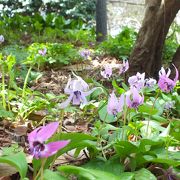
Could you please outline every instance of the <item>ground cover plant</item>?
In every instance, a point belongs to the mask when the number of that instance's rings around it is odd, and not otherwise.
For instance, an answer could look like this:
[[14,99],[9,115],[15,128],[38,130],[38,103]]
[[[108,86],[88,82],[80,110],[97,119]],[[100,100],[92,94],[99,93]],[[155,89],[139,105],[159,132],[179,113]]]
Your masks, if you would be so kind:
[[[91,23],[86,21],[92,20],[90,11],[94,9],[93,3],[85,0],[81,5],[69,10],[69,14],[64,9],[59,16],[57,12],[57,4],[46,4],[51,10],[46,13],[46,17],[41,13],[30,15],[36,7],[32,8],[34,5],[32,0],[32,4],[26,4],[30,8],[26,15],[18,13],[11,17],[7,12],[1,17],[0,22],[3,28],[0,28],[0,137],[0,176],[15,179],[52,179],[56,180],[75,179],[96,180],[109,179],[120,180],[128,179],[132,180],[161,179],[175,180],[180,178],[180,154],[179,150],[180,144],[179,132],[180,98],[178,94],[180,88],[178,68],[172,63],[174,73],[163,65],[159,71],[158,79],[151,78],[144,72],[137,72],[132,76],[128,77],[128,71],[131,65],[128,60],[138,34],[134,29],[127,26],[115,37],[109,37],[100,44],[95,44],[95,30]],[[165,66],[171,58],[178,43],[173,33],[167,39],[163,57]],[[76,1],[64,1],[59,5],[69,9]],[[16,9],[16,2],[11,9]],[[41,88],[43,84],[45,89]]]

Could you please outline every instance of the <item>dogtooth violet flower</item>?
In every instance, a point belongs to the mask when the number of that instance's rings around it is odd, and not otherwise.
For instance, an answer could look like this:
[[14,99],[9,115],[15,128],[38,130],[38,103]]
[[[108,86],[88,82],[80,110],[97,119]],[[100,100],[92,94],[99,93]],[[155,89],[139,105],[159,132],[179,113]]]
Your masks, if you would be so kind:
[[175,101],[167,101],[169,102],[165,102],[164,107],[164,109],[169,110],[174,107],[175,103]]
[[155,86],[157,81],[155,79],[151,78],[147,79],[145,79],[145,86],[150,88],[154,87],[154,84]]
[[104,78],[109,79],[112,75],[112,67],[111,67],[108,65],[107,64],[104,68],[104,71],[101,71],[101,74]]
[[81,57],[82,57],[86,60],[91,60],[91,56],[90,58],[91,54],[91,51],[87,49],[84,49],[79,52]]
[[158,85],[160,89],[164,92],[168,92],[167,93],[171,91],[172,91],[175,86],[179,76],[179,73],[177,69],[173,63],[173,67],[174,66],[176,72],[176,76],[175,76],[174,80],[170,79],[169,76],[171,72],[170,68],[169,70],[168,68],[167,74],[164,68],[162,67],[160,71],[159,72],[159,78]]
[[116,116],[117,114],[118,113],[122,111],[123,110],[124,102],[124,94],[121,95],[120,98],[117,98],[114,92],[113,91],[110,95],[109,100],[108,98],[107,111],[109,115],[113,115]]
[[138,72],[136,75],[129,77],[128,82],[130,86],[130,87],[134,87],[138,89],[136,90],[140,90],[144,87],[145,79],[145,73],[142,73],[142,74]]
[[69,142],[68,140],[61,141],[51,142],[47,144],[45,144],[45,141],[49,139],[56,131],[59,125],[59,123],[57,122],[54,122],[50,123],[45,126],[44,126],[37,128],[30,133],[28,135],[28,140],[30,148],[30,152],[33,156],[33,157],[37,159],[42,158],[46,158],[53,155],[60,149],[66,146]]
[[73,105],[78,105],[82,104],[83,105],[87,104],[87,101],[86,96],[90,95],[91,93],[97,89],[98,88],[94,88],[90,90],[88,85],[82,78],[78,76],[73,73],[73,74],[75,77],[75,79],[73,79],[69,78],[68,82],[64,90],[65,93],[69,95],[68,99],[64,102],[60,104],[59,103],[59,108],[61,108],[61,109],[66,107],[70,104],[71,100]]
[[144,100],[144,96],[143,95],[141,96],[138,91],[135,87],[133,87],[128,91],[126,93],[126,103],[129,108],[132,108],[137,109],[139,105],[143,104]]
[[2,35],[0,35],[0,44],[4,42],[4,36]]
[[123,60],[123,62],[120,66],[119,73],[121,74],[126,72],[129,68],[129,64],[128,60]]
[[47,52],[47,49],[45,48],[40,50],[39,49],[38,53],[43,56],[45,56]]

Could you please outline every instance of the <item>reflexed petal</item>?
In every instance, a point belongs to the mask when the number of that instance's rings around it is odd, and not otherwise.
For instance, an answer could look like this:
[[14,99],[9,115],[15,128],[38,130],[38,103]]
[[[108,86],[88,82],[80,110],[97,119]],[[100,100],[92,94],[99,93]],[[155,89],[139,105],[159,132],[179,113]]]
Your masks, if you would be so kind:
[[135,88],[134,88],[130,91],[132,91],[133,101],[136,102],[140,102],[141,100],[141,96],[139,94],[138,90]]
[[121,112],[123,110],[125,97],[124,94],[121,94],[120,98],[119,99],[119,110],[117,111]]
[[67,107],[70,103],[73,98],[74,94],[73,92],[72,95],[71,93],[67,100],[58,105],[59,108],[62,109]]
[[71,94],[72,92],[71,88],[70,90],[70,85],[72,81],[71,78],[71,76],[68,80],[67,84],[64,90],[65,93],[67,94]]
[[84,96],[88,96],[96,90],[97,90],[97,87],[94,88],[86,92],[81,92]]
[[107,109],[108,114],[113,114],[114,110],[115,110],[119,111],[118,110],[119,103],[117,98],[114,92],[113,91],[110,95],[110,96],[108,100]]
[[41,151],[40,156],[42,158],[46,158],[53,155],[59,150],[65,147],[70,141],[66,140],[63,141],[51,142],[45,145],[45,150],[43,151]]
[[175,75],[174,82],[176,82],[178,80],[179,76],[179,72],[175,65],[173,63],[172,65],[174,66],[176,73],[176,77]]
[[128,107],[131,107],[132,103],[132,101],[130,97],[131,95],[130,91],[129,90],[126,94],[126,103]]
[[59,125],[59,123],[57,122],[53,122],[48,124],[47,125],[42,127],[37,133],[37,139],[39,142],[43,142],[50,138],[56,131]]
[[43,126],[39,127],[32,131],[32,132],[28,134],[28,141],[30,145],[30,149],[32,146],[32,144],[35,140],[36,142],[37,136],[38,131],[42,128],[42,127]]
[[168,67],[168,73],[167,71],[166,77],[170,77],[169,76],[171,72],[171,71]]

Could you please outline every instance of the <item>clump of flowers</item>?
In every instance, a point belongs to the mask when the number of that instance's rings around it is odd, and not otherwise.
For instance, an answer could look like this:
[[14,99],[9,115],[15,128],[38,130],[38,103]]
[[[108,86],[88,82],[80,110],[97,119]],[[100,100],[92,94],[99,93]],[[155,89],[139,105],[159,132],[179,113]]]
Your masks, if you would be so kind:
[[112,67],[109,65],[107,65],[105,66],[103,71],[101,71],[101,74],[104,78],[109,79],[112,75]]
[[130,87],[134,87],[138,90],[140,90],[144,87],[145,79],[145,73],[142,73],[142,74],[138,72],[136,75],[129,77],[128,82],[130,86]]
[[50,123],[45,126],[40,127],[35,129],[35,130],[28,134],[28,140],[30,149],[30,153],[34,156],[33,157],[37,159],[42,158],[46,158],[55,154],[57,151],[66,146],[69,142],[68,140],[61,141],[51,142],[47,144],[45,144],[45,141],[49,139],[56,131],[59,125],[59,123],[57,122],[54,122]]
[[175,86],[178,79],[179,75],[178,71],[174,64],[173,65],[174,67],[176,72],[176,76],[175,76],[174,80],[170,79],[169,77],[171,73],[171,71],[172,70],[168,69],[167,74],[164,68],[162,67],[160,71],[159,72],[159,78],[158,85],[160,89],[164,92],[168,93],[168,92],[172,91]]
[[47,52],[47,48],[45,48],[40,50],[39,49],[38,53],[43,56],[45,56]]
[[91,51],[88,49],[84,49],[79,51],[80,55],[80,56],[86,60],[91,60]]
[[132,88],[128,91],[126,93],[126,103],[129,108],[132,108],[137,109],[139,105],[143,104],[144,100],[144,96],[143,95],[141,96],[138,91],[138,89],[133,87],[134,88]]
[[0,43],[1,45],[4,41],[5,40],[3,35],[0,35]]
[[98,88],[94,88],[90,90],[89,91],[89,86],[82,78],[78,76],[73,73],[73,74],[75,77],[75,79],[73,79],[69,78],[68,82],[64,90],[65,93],[69,95],[68,99],[64,102],[59,105],[59,109],[60,108],[62,109],[66,107],[70,104],[71,100],[73,105],[78,105],[82,104],[83,105],[87,104],[87,101],[86,96],[90,95],[93,91],[97,89]]
[[121,95],[120,98],[117,98],[114,92],[113,91],[110,95],[109,100],[108,98],[107,110],[108,114],[116,116],[117,114],[118,113],[122,111],[123,110],[124,102],[124,94]]
[[119,71],[120,74],[125,73],[129,68],[129,64],[128,60],[123,60],[123,62],[120,66]]

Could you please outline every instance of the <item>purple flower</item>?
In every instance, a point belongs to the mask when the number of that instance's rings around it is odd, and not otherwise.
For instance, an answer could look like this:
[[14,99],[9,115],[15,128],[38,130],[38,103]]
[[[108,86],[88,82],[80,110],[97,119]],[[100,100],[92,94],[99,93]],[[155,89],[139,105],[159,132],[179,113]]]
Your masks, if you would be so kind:
[[90,90],[88,85],[82,78],[78,76],[73,73],[73,75],[77,78],[72,80],[71,78],[69,79],[67,84],[64,90],[65,93],[69,95],[69,98],[64,102],[59,105],[59,109],[60,108],[62,109],[66,107],[70,104],[71,100],[73,105],[78,105],[82,104],[83,105],[87,104],[87,101],[86,96],[90,95],[93,91],[97,89],[98,88],[94,88]]
[[145,73],[140,74],[139,71],[136,75],[129,77],[128,82],[130,86],[130,87],[134,87],[138,89],[139,90],[143,88],[144,87],[145,79]]
[[45,48],[40,50],[39,49],[38,53],[43,56],[45,56],[47,52],[47,49]]
[[104,68],[104,71],[101,71],[101,74],[104,78],[109,79],[112,75],[112,67],[111,67],[108,65],[107,64]]
[[119,71],[120,69],[119,73],[121,74],[126,72],[129,68],[129,64],[128,60],[123,60],[123,62],[120,66],[120,67]]
[[111,95],[110,93],[110,96],[108,100],[107,109],[108,114],[116,116],[117,114],[118,113],[122,111],[123,110],[124,102],[124,94],[121,95],[119,99],[117,98],[114,92],[113,91]]
[[49,123],[48,125],[37,128],[35,130],[28,134],[28,138],[30,149],[30,153],[37,159],[42,158],[46,158],[53,155],[60,149],[66,146],[69,142],[68,140],[61,141],[51,142],[47,144],[45,144],[45,141],[49,139],[56,131],[59,125],[59,123],[57,122],[51,122],[53,123]]
[[139,105],[143,104],[144,100],[144,96],[143,95],[141,96],[136,88],[131,88],[126,94],[126,103],[129,108],[132,108],[137,109]]
[[164,104],[164,109],[169,110],[174,107],[175,103],[175,101],[169,101]]
[[0,44],[4,42],[4,36],[2,35],[0,35]]
[[79,52],[81,57],[82,57],[86,60],[90,60],[91,58],[90,57],[91,55],[91,51],[87,49],[84,49]]
[[155,79],[151,78],[147,79],[145,79],[145,86],[151,88],[155,86],[153,85],[155,85],[157,81]]
[[169,70],[168,68],[168,72],[166,74],[165,68],[164,70],[163,66],[159,72],[159,78],[158,85],[160,89],[164,92],[168,92],[167,93],[171,91],[172,91],[175,86],[178,79],[179,75],[178,71],[174,64],[173,65],[176,71],[176,75],[173,81],[171,78],[170,80],[169,76],[171,72],[170,68]]

